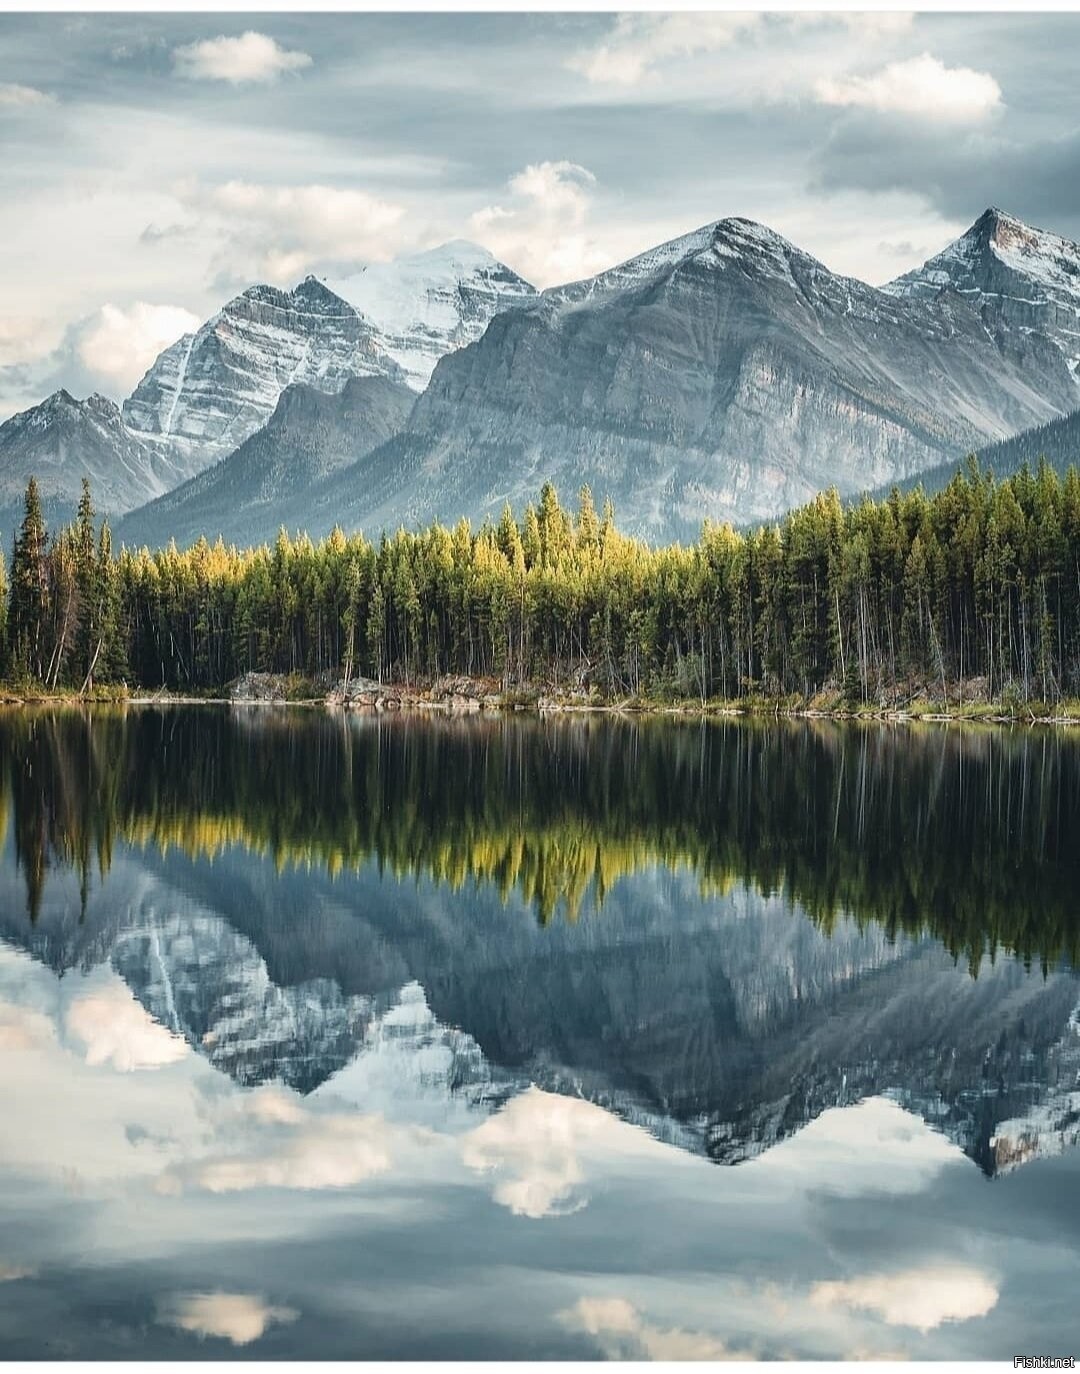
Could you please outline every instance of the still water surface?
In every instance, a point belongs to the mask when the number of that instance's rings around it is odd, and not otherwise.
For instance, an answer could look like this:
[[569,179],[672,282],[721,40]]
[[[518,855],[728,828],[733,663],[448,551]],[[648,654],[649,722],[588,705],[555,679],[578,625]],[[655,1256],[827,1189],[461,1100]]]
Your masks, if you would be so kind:
[[666,1358],[887,1356],[973,1358],[1077,1354],[1080,1269],[1080,736],[1033,731],[608,720],[361,718],[296,710],[147,709],[0,716],[0,1357]]

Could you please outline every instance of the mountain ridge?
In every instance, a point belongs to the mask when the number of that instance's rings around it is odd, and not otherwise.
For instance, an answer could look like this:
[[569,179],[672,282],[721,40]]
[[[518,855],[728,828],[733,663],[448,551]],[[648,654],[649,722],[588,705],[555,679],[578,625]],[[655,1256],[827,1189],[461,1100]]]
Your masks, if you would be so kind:
[[588,482],[598,500],[610,496],[627,529],[654,540],[693,537],[705,516],[742,522],[773,517],[834,484],[845,494],[910,475],[1034,424],[1045,423],[1077,405],[1080,391],[1057,344],[1035,332],[996,337],[957,291],[902,297],[835,274],[773,231],[747,220],[727,219],[704,227],[586,281],[545,291],[533,304],[496,316],[478,342],[440,360],[403,433],[367,458],[361,484],[346,470],[312,495],[313,533],[322,532],[329,512],[372,531],[401,523],[496,517],[506,501],[520,509],[547,479],[566,491]]

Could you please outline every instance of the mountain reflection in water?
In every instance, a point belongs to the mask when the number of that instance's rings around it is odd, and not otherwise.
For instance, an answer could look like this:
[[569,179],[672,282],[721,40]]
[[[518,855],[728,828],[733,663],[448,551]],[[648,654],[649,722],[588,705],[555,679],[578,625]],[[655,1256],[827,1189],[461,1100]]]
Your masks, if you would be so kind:
[[[869,1135],[896,1193],[966,1155],[989,1177],[1067,1153],[1080,1137],[1080,1029],[1078,1022],[1080,748],[1068,733],[770,722],[345,716],[317,711],[209,707],[18,713],[0,717],[0,823],[6,836],[0,879],[0,1045],[25,1057],[73,1046],[92,1071],[199,1082],[198,1124],[124,1122],[122,1148],[153,1168],[155,1206],[264,1189],[367,1190],[406,1159],[433,1181],[434,1140],[459,1139],[456,1158],[516,1218],[577,1217],[590,1149],[648,1174],[657,1198],[681,1177],[674,1159],[755,1164],[728,1173],[753,1183],[796,1167],[830,1190],[837,1158],[857,1177]],[[557,1332],[520,1329],[521,1353],[602,1353],[679,1355],[686,1332],[671,1313],[654,1331],[640,1304],[610,1293],[561,1306]],[[278,1342],[300,1341],[288,1288],[275,1312],[184,1308],[172,1277],[152,1350],[172,1351],[163,1333],[232,1325]],[[984,1316],[987,1278],[949,1278],[971,1310],[913,1330]],[[41,1353],[27,1335],[5,1337],[5,1273],[18,1269],[0,1246],[0,1353]],[[32,1142],[30,1124],[0,1136],[0,1180]],[[814,1312],[871,1310],[828,1284],[815,1289]],[[810,1340],[806,1324],[792,1348],[748,1352],[836,1354],[834,1337]],[[487,1234],[478,1214],[458,1232],[466,1249]],[[712,1358],[720,1346],[700,1332],[684,1348]],[[489,1349],[474,1333],[454,1349],[467,1357]],[[401,1334],[371,1351],[418,1352]],[[513,1352],[505,1332],[489,1353]],[[447,1332],[445,1313],[423,1329]]]

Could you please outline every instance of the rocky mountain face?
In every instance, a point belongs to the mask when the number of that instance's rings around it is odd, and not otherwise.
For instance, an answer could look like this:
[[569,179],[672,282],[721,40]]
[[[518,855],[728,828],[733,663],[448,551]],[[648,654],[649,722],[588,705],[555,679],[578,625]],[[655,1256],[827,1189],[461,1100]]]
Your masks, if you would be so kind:
[[883,289],[901,299],[939,300],[943,291],[962,296],[976,311],[999,340],[1035,332],[1052,340],[1059,348],[1073,377],[1080,383],[1080,246],[1055,234],[1030,226],[997,208],[987,209],[963,236],[920,267],[896,279]]
[[[190,542],[201,534],[243,538],[271,537],[287,514],[284,509],[249,531],[236,506],[280,504],[348,459],[355,460],[399,429],[401,414],[425,385],[438,358],[479,338],[494,314],[535,296],[535,289],[481,248],[461,241],[365,271],[343,281],[339,295],[311,276],[289,292],[258,284],[234,298],[199,329],[165,348],[120,410],[100,395],[79,402],[63,391],[0,427],[0,517],[7,528],[18,513],[28,477],[38,476],[49,519],[66,520],[74,509],[83,475],[90,477],[99,509],[115,516],[146,504],[205,473],[268,425],[267,433],[228,474],[182,491],[179,505],[161,505],[148,512],[138,540]],[[354,392],[339,405],[319,402],[318,395],[337,396],[356,378],[379,379],[382,391]],[[277,414],[279,399],[289,391],[286,413]]]
[[836,275],[770,230],[742,219],[718,222],[586,282],[544,292],[534,304],[495,316],[479,342],[441,360],[402,434],[365,462],[363,474],[340,473],[311,503],[320,531],[333,512],[369,529],[440,518],[497,516],[506,500],[519,508],[550,478],[567,495],[588,481],[597,500],[612,497],[622,526],[657,540],[696,536],[704,516],[741,522],[772,518],[832,484],[847,494],[903,477],[1072,409],[1080,393],[1066,359],[1052,338],[1020,329],[993,336],[976,309],[957,293],[896,295]]
[[[982,470],[988,470],[998,478],[1007,477],[1015,473],[1026,463],[1034,473],[1043,459],[1062,477],[1072,465],[1080,469],[1080,408],[1049,423],[1031,428],[978,450],[975,456]],[[929,494],[943,490],[964,465],[954,459],[899,482],[886,484],[869,493],[877,499],[885,499],[894,485],[904,492],[920,486]]]
[[420,253],[398,258],[388,264],[375,264],[354,275],[328,283],[335,292],[355,306],[376,328],[382,347],[402,366],[409,385],[421,392],[427,385],[437,361],[447,354],[479,340],[494,315],[529,302],[537,295],[535,288],[480,246],[460,240]]
[[269,420],[285,387],[302,382],[328,393],[338,392],[352,376],[401,377],[401,369],[384,350],[373,328],[355,309],[311,276],[291,291],[256,285],[235,298],[191,336],[185,336],[163,352],[124,404],[123,419],[129,430],[146,443],[157,444],[174,455],[188,478],[232,451]]
[[[160,356],[117,416],[100,397],[77,403],[63,393],[0,428],[0,464],[13,502],[33,469],[62,513],[84,474],[91,476],[99,508],[115,515],[151,501],[211,467],[269,426],[237,466],[148,513],[137,538],[155,542],[223,533],[241,540],[271,536],[281,522],[322,536],[338,523],[372,533],[401,524],[498,516],[507,500],[520,510],[550,478],[567,500],[586,481],[598,501],[611,497],[621,526],[655,540],[696,537],[703,517],[744,523],[773,518],[831,485],[847,496],[905,481],[1026,430],[1046,426],[1080,405],[1080,247],[991,209],[953,246],[882,290],[839,276],[765,227],[738,218],[718,221],[587,280],[540,292],[480,248],[458,242],[326,285],[310,277],[291,291],[254,286]],[[284,416],[275,413],[282,393],[298,385],[335,397],[355,377],[377,378],[422,392],[407,420],[340,411],[292,391]]]
[[117,527],[117,538],[130,546],[160,547],[173,538],[183,548],[204,535],[212,542],[218,535],[241,546],[273,541],[281,524],[291,529],[307,527],[307,492],[330,474],[354,462],[403,428],[416,394],[401,381],[381,376],[350,377],[339,392],[330,395],[309,385],[294,382],[282,392],[270,420],[223,460],[125,518]]
[[182,474],[168,453],[142,442],[125,428],[117,405],[96,393],[81,402],[62,389],[31,409],[14,416],[0,426],[0,520],[5,537],[21,518],[24,491],[31,475],[37,479],[46,516],[50,521],[70,519],[78,503],[83,475],[90,479],[97,508],[111,512],[130,510],[174,486]]

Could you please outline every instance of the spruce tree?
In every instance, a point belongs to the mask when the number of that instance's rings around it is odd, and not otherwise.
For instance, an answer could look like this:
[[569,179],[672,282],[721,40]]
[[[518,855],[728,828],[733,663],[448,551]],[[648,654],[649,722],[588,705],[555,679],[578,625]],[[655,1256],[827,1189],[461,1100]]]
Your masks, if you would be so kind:
[[48,607],[48,581],[46,555],[47,533],[36,479],[31,477],[24,497],[24,517],[14,545],[9,619],[12,671],[16,677],[31,677],[43,682],[45,665],[43,661],[45,626]]

